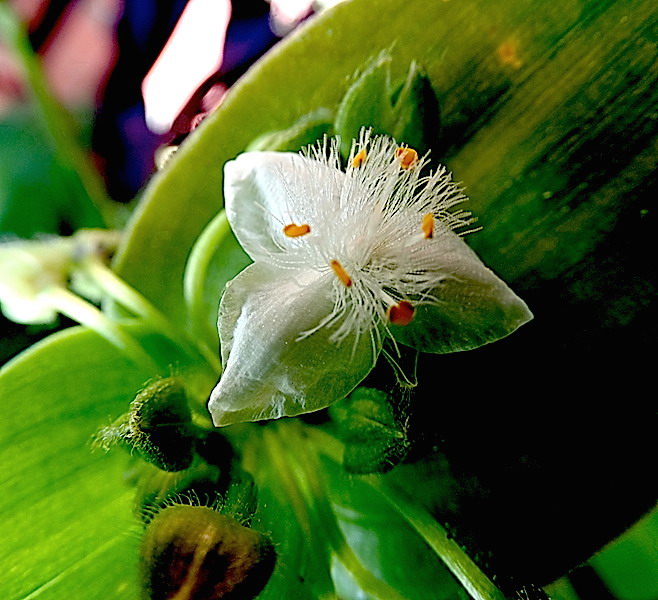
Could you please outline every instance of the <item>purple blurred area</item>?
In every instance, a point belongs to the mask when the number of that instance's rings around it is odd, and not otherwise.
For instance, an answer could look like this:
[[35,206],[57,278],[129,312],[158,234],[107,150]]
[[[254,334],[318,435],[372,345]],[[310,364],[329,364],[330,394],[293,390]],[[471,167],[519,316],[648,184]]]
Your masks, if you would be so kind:
[[[218,25],[218,30],[227,32],[219,68],[189,91],[188,99],[165,134],[158,134],[150,130],[146,123],[142,83],[163,50],[187,6],[196,0],[15,0],[10,3],[26,24],[32,46],[41,57],[48,82],[55,96],[71,109],[94,106],[92,149],[98,167],[105,179],[110,196],[118,202],[127,202],[137,194],[154,171],[154,153],[163,144],[178,143],[211,111],[220,104],[224,94],[252,63],[297,25],[313,13],[312,2],[296,1],[234,0],[230,1],[230,22]],[[19,69],[12,66],[10,58],[0,47],[0,116],[14,103],[20,102],[22,95]],[[171,85],[176,86],[176,74],[172,72]]]

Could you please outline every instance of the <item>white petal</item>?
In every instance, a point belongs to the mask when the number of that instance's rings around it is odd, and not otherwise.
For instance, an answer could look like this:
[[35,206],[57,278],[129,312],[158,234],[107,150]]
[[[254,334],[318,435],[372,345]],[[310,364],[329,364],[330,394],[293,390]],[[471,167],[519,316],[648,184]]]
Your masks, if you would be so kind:
[[505,283],[483,264],[479,258],[460,237],[451,232],[445,232],[433,240],[427,246],[436,270],[445,275],[430,293],[432,299],[421,303],[417,308],[412,322],[406,326],[391,326],[390,330],[395,340],[424,352],[445,353],[473,349],[506,336],[534,317],[523,300],[516,295]]
[[249,266],[228,285],[220,306],[219,328],[225,369],[220,381],[211,394],[209,407],[214,423],[220,426],[238,422],[290,416],[320,409],[347,395],[372,369],[379,344],[373,351],[373,343],[368,335],[363,335],[357,340],[353,335],[337,345],[329,340],[336,327],[322,327],[306,337],[300,338],[303,333],[315,328],[332,311],[331,276],[308,270],[290,271],[258,263]]
[[58,313],[46,304],[39,301],[38,297],[31,296],[27,294],[23,295],[12,290],[4,289],[0,285],[0,310],[6,318],[16,323],[25,324],[52,324],[56,319]]
[[226,163],[224,170],[224,192],[226,213],[230,224],[239,242],[252,259],[267,260],[283,251],[290,253],[298,249],[303,238],[291,238],[284,235],[283,228],[290,224],[310,224],[313,236],[335,218],[340,190],[346,174],[326,163],[304,157],[294,153],[264,152],[247,152]]

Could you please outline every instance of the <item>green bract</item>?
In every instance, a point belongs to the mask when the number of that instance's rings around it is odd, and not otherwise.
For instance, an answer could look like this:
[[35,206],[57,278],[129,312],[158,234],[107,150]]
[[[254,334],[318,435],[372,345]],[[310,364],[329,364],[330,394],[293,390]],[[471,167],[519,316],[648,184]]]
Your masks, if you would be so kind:
[[[350,154],[346,171],[342,171],[337,140],[319,145],[302,155],[271,152],[247,152],[225,166],[225,200],[228,219],[240,244],[255,262],[230,283],[220,305],[219,326],[224,372],[208,403],[215,424],[290,416],[324,407],[348,394],[372,369],[384,338],[390,335],[422,351],[440,353],[471,349],[504,337],[533,317],[524,302],[481,262],[454,230],[470,224],[469,215],[453,207],[465,198],[444,167],[425,175],[426,158],[419,160],[414,150],[399,147],[392,139],[362,131]],[[415,318],[416,307],[424,310]]]
[[423,153],[437,144],[440,122],[440,114],[438,102],[428,78],[413,60],[405,77],[400,83],[392,83],[392,72],[393,58],[391,51],[384,51],[368,62],[346,92],[337,110],[335,121],[335,132],[341,139],[341,151],[344,157],[349,156],[353,138],[357,137],[362,126],[366,125],[372,128],[375,133],[385,133]]

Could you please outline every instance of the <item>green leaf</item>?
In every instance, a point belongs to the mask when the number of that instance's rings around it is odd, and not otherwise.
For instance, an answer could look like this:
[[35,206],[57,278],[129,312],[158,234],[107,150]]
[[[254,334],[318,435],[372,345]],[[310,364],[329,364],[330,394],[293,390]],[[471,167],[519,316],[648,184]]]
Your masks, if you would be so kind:
[[658,578],[658,566],[656,562],[656,542],[658,531],[658,510],[654,509],[630,529],[592,558],[590,562],[615,597],[624,600],[651,600],[655,595]]
[[397,422],[386,393],[373,388],[359,387],[342,401],[335,404],[330,408],[330,414],[337,424],[339,437],[346,445],[342,463],[348,473],[382,473],[388,471],[401,462],[409,448],[405,427]]
[[[323,461],[323,470],[326,474],[335,508],[340,520],[341,529],[356,553],[374,574],[379,576],[400,591],[404,598],[419,600],[467,600],[471,597],[453,578],[439,558],[430,550],[425,542],[392,506],[375,493],[359,478],[352,478],[348,484],[335,463],[331,465],[328,461]],[[352,599],[363,597],[353,592]]]
[[312,600],[329,596],[334,590],[329,573],[329,560],[325,540],[314,536],[309,509],[293,473],[284,455],[276,444],[276,437],[263,434],[264,430],[260,427],[255,436],[253,429],[249,440],[243,445],[244,455],[243,465],[253,476],[259,488],[259,502],[252,526],[270,537],[275,545],[279,559],[269,583],[261,596],[261,600],[277,600],[281,598],[298,598],[302,600]]
[[284,130],[265,133],[251,142],[246,151],[298,151],[305,146],[312,144],[331,132],[333,127],[333,113],[327,109],[321,108],[302,117],[290,127]]
[[[363,66],[363,57],[400,40],[394,49],[393,77],[402,77],[412,60],[423,66],[442,105],[444,158],[459,180],[464,181],[483,230],[469,239],[484,261],[521,294],[538,290],[537,282],[565,277],[567,319],[551,321],[550,329],[562,331],[562,339],[570,339],[579,301],[589,305],[587,328],[616,327],[642,317],[655,292],[642,244],[653,213],[639,213],[648,207],[646,192],[653,166],[655,131],[650,117],[658,89],[653,49],[656,6],[650,2],[581,2],[562,0],[553,3],[504,1],[483,10],[479,0],[444,3],[378,1],[377,16],[384,27],[371,27],[372,2],[355,0],[333,8],[300,29],[236,84],[222,106],[191,135],[164,170],[155,176],[131,225],[129,241],[118,260],[118,271],[172,317],[185,320],[181,279],[190,247],[221,205],[222,165],[263,132],[285,129],[316,108],[337,106],[349,84],[349,75]],[[597,301],[602,295],[612,296],[604,306]],[[554,319],[548,311],[537,319]]]
[[352,139],[356,137],[362,126],[374,127],[374,133],[392,133],[386,126],[390,121],[390,114],[392,110],[390,98],[391,94],[390,69],[392,58],[389,52],[382,52],[375,59],[371,60],[347,90],[341,101],[337,110],[335,125],[336,131],[341,137],[341,152],[344,157],[348,157],[352,143]]
[[374,133],[386,134],[424,154],[437,143],[440,119],[437,99],[432,89],[431,82],[421,71],[416,63],[412,61],[405,79],[401,83],[394,85],[391,78],[392,56],[391,51],[384,51],[370,61],[346,92],[337,110],[335,125],[336,132],[341,138],[341,153],[347,159],[352,145],[352,139],[357,138],[362,127],[371,127]]
[[117,415],[151,374],[141,371],[96,334],[80,329],[70,329],[44,341],[7,365],[0,373],[2,428],[0,435],[0,480],[5,491],[0,500],[0,512],[4,525],[0,562],[3,572],[12,574],[3,581],[3,597],[9,600],[26,599],[33,596],[45,599],[75,598],[80,600],[121,599],[136,597],[137,540],[129,534],[133,526],[130,490],[121,484],[126,459],[122,453],[108,454],[91,451],[91,439],[101,423]]
[[[14,574],[3,583],[3,597],[9,600],[22,600],[37,594],[40,600],[68,597],[82,600],[123,599],[137,597],[137,544],[131,512],[133,492],[122,483],[127,457],[123,452],[92,452],[92,439],[102,424],[112,421],[127,408],[132,398],[155,373],[143,369],[122,355],[116,348],[94,333],[81,328],[73,328],[49,337],[4,366],[0,373],[0,481],[7,492],[0,499],[0,514],[5,524],[0,559],[0,567],[7,573]],[[204,371],[190,371],[188,359],[169,342],[140,328],[130,327],[125,330],[136,336],[165,372],[173,369],[183,374],[195,391],[194,402],[206,396],[214,378]]]
[[42,130],[35,125],[33,111],[23,110],[3,119],[0,124],[0,231],[28,239],[38,233],[48,233],[57,234],[84,227],[102,227],[102,219],[89,200],[83,187],[73,173],[61,162],[44,137]]

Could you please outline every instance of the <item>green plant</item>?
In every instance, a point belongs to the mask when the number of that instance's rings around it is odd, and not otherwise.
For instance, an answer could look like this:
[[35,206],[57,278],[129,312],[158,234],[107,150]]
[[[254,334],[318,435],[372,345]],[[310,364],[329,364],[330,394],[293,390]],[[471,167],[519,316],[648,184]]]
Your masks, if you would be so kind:
[[[196,427],[208,429],[204,405],[219,374],[215,320],[222,287],[249,262],[220,214],[223,165],[254,142],[289,150],[349,124],[344,101],[370,71],[368,59],[391,47],[379,70],[390,108],[404,100],[412,62],[420,66],[441,107],[441,133],[425,142],[468,188],[471,209],[482,227],[468,242],[532,307],[536,321],[505,341],[470,353],[419,359],[417,388],[397,393],[396,415],[409,414],[403,430],[414,441],[403,463],[386,475],[348,476],[341,465],[341,445],[331,424],[311,424],[299,419],[265,425],[233,425],[224,434],[235,455],[215,467],[232,482],[236,469],[248,472],[258,488],[257,506],[216,474],[205,478],[234,516],[273,539],[279,561],[261,598],[371,597],[376,598],[501,598],[530,583],[545,585],[585,559],[649,508],[655,493],[648,474],[650,422],[642,405],[630,402],[607,416],[600,402],[617,386],[630,399],[636,389],[627,374],[644,369],[655,338],[655,292],[650,243],[654,214],[650,204],[656,152],[656,9],[649,1],[555,2],[377,2],[381,28],[370,25],[371,2],[349,2],[325,14],[275,50],[234,88],[222,107],[197,130],[153,179],[129,225],[112,272],[96,263],[95,281],[114,302],[104,313],[118,337],[78,327],[56,334],[6,365],[1,376],[3,513],[9,517],[0,557],[9,577],[3,584],[6,598],[137,598],[138,546],[130,510],[134,491],[122,483],[127,461],[120,453],[90,453],[88,443],[102,425],[117,419],[148,380],[177,374],[184,378]],[[195,461],[222,460],[211,439],[199,436]],[[396,378],[377,369],[367,384],[390,391]],[[378,125],[398,127],[397,117]],[[450,522],[450,536],[436,518]],[[453,533],[474,559],[450,538]]]

